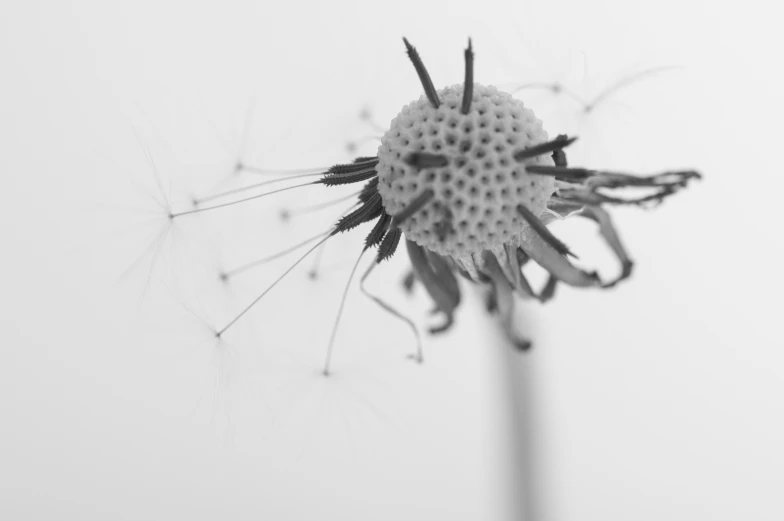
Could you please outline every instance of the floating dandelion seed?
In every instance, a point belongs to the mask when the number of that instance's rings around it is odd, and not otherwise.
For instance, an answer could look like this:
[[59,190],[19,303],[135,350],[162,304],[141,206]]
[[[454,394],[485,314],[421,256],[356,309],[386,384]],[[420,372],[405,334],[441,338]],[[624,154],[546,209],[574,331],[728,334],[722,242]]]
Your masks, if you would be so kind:
[[[364,282],[377,265],[394,255],[402,239],[413,267],[413,277],[407,277],[407,288],[417,279],[430,295],[444,322],[429,329],[432,334],[449,330],[462,297],[457,275],[489,288],[488,310],[498,315],[506,335],[519,349],[527,349],[531,343],[514,332],[514,296],[544,302],[553,297],[558,282],[575,287],[611,288],[631,274],[633,264],[621,242],[604,205],[654,205],[685,187],[690,180],[701,178],[695,170],[665,172],[645,177],[601,170],[568,167],[565,149],[578,138],[559,135],[551,140],[532,111],[509,94],[473,81],[473,51],[470,39],[464,54],[465,74],[464,83],[436,90],[416,49],[404,38],[407,52],[426,94],[403,108],[383,136],[376,156],[360,157],[350,163],[336,165],[317,174],[320,179],[233,201],[171,214],[171,218],[225,207],[287,190],[314,185],[339,186],[364,182],[353,209],[344,214],[331,229],[294,247],[318,241],[216,335],[220,337],[304,259],[332,237],[368,222],[376,221],[351,272],[330,339],[324,373],[329,375],[332,347],[348,289],[364,254],[375,248],[375,257],[361,280],[362,292],[416,330],[412,321],[364,289]],[[602,280],[597,273],[581,270],[568,260],[576,255],[546,227],[553,221],[572,216],[592,219],[621,264],[620,274],[611,280]],[[534,290],[521,270],[531,259],[550,274],[542,290]],[[644,195],[625,198],[611,192],[629,187],[646,190]],[[235,190],[204,198],[200,202],[239,192]],[[417,360],[423,360],[417,332]],[[315,175],[309,171],[291,179]]]

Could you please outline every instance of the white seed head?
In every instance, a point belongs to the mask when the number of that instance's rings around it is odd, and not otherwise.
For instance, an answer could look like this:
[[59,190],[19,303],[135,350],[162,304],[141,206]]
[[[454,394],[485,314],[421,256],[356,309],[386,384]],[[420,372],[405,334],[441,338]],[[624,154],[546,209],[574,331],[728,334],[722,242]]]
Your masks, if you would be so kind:
[[[516,209],[521,203],[537,216],[542,214],[554,189],[554,179],[549,176],[527,174],[525,164],[554,165],[550,154],[545,154],[517,162],[514,153],[549,140],[541,121],[520,101],[492,86],[474,85],[471,109],[468,114],[461,114],[462,83],[438,91],[441,104],[436,110],[424,96],[404,107],[383,137],[378,152],[379,191],[387,213],[394,215],[406,208],[417,195],[430,188],[434,194],[432,201],[400,225],[407,238],[437,253],[457,258],[500,247],[507,243],[519,244],[522,236],[530,227]],[[405,162],[412,152],[444,155],[448,161],[445,166],[417,168]]]

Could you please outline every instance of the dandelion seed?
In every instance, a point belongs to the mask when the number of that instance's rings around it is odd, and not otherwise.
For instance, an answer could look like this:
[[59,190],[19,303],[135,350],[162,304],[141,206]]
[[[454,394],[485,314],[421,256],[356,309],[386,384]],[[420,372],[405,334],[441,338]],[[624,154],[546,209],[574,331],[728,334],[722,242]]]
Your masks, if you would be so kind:
[[[465,69],[464,82],[437,90],[417,50],[404,38],[405,47],[425,94],[402,109],[382,136],[376,157],[364,157],[323,170],[319,180],[287,189],[316,185],[339,186],[364,182],[353,211],[344,214],[324,237],[217,334],[223,334],[303,259],[334,236],[367,223],[374,223],[348,280],[350,284],[365,252],[375,247],[376,253],[361,283],[378,264],[394,255],[403,239],[414,272],[406,281],[408,290],[416,280],[427,290],[443,320],[428,329],[434,334],[449,330],[461,301],[459,277],[490,288],[487,310],[497,315],[510,340],[523,351],[532,345],[513,329],[515,296],[545,302],[553,298],[559,283],[580,288],[609,289],[631,275],[633,263],[622,244],[605,205],[657,205],[701,176],[694,170],[672,171],[646,176],[588,168],[569,167],[565,150],[577,139],[562,134],[551,140],[541,122],[523,102],[494,87],[474,82],[474,51],[470,41],[464,53]],[[622,267],[613,280],[602,280],[595,271],[585,271],[570,263],[571,250],[546,227],[550,222],[574,216],[593,220]],[[550,274],[542,290],[534,290],[521,269],[531,259]],[[378,304],[413,327],[412,321],[365,291]],[[337,326],[337,319],[331,335],[324,371],[327,375]],[[647,191],[634,197],[624,197],[618,192],[629,187]],[[232,202],[173,215],[178,216],[237,204]],[[339,307],[338,319],[343,312],[348,284]]]

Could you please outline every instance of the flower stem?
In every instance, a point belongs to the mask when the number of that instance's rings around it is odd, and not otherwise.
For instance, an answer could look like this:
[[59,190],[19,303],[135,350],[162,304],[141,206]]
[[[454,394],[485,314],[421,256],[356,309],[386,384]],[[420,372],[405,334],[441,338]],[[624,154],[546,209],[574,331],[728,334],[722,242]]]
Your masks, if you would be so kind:
[[539,432],[537,428],[539,416],[536,388],[536,357],[532,352],[520,352],[508,338],[499,320],[491,320],[490,335],[494,349],[493,357],[496,367],[496,380],[500,388],[499,395],[503,401],[500,409],[503,415],[501,431],[505,441],[508,466],[508,478],[509,488],[507,492],[510,502],[511,519],[518,521],[538,521],[542,519],[542,496],[539,449],[537,436]]

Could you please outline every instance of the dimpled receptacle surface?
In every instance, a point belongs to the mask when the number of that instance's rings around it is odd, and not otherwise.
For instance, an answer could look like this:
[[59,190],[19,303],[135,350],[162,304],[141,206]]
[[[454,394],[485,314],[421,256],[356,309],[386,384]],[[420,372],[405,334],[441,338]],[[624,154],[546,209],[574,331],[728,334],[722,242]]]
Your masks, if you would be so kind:
[[[537,216],[543,212],[554,189],[553,177],[527,174],[525,164],[553,165],[549,153],[519,162],[514,159],[515,152],[549,140],[541,121],[520,101],[494,87],[475,84],[471,109],[465,116],[461,111],[463,85],[456,85],[437,91],[442,104],[436,110],[424,96],[403,108],[383,137],[378,152],[379,191],[386,211],[392,215],[399,213],[418,195],[428,188],[433,190],[435,196],[428,205],[400,225],[407,238],[424,247],[443,255],[462,257],[511,243],[519,245],[519,237],[529,226],[517,211],[517,205],[523,204]],[[419,168],[405,163],[410,153],[442,154],[448,161],[446,166]]]

